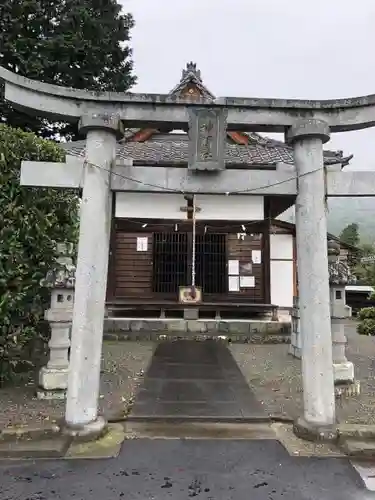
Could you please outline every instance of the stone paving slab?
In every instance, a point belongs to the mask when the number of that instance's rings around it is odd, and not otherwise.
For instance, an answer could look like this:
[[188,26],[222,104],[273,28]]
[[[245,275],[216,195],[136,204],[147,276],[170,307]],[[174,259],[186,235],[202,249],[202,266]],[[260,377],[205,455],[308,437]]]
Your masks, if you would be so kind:
[[277,435],[271,423],[237,423],[227,422],[223,423],[213,422],[178,422],[174,423],[168,422],[135,422],[129,421],[124,424],[126,437],[130,439],[141,439],[145,438],[154,439],[202,439],[249,440],[260,440],[277,439]]
[[114,458],[118,456],[121,450],[122,444],[125,438],[125,433],[123,425],[119,424],[110,424],[108,427],[108,432],[101,438],[92,442],[80,443],[76,443],[73,441],[67,450],[64,456],[65,459],[91,459]]
[[375,441],[369,440],[358,440],[348,438],[350,439],[344,439],[340,441],[340,446],[344,453],[350,457],[354,459],[362,459],[375,460]]
[[181,340],[174,342],[162,342],[156,349],[143,383],[140,387],[128,419],[173,419],[186,420],[197,419],[222,421],[226,420],[261,419],[266,420],[267,416],[248,386],[242,374],[225,344],[217,341],[194,342]]
[[54,438],[38,440],[33,439],[25,440],[0,441],[0,458],[20,458],[24,459],[47,458],[61,458],[65,455],[70,443],[69,439],[62,437],[56,437]]
[[88,442],[84,442],[78,441],[69,436],[65,436],[60,433],[43,437],[36,438],[23,436],[21,439],[8,439],[0,440],[0,460],[9,459],[51,459],[55,458],[74,459],[89,459],[112,458],[116,457],[119,453],[123,442],[125,438],[125,433],[123,425],[119,424],[109,424],[107,431],[101,438]]
[[375,425],[367,424],[368,425],[362,424],[344,424],[338,424],[338,434],[339,438],[347,439],[362,440],[371,440],[375,442]]
[[210,337],[226,336],[233,342],[248,342],[258,344],[287,343],[290,339],[291,329],[291,321],[251,320],[202,320],[166,319],[131,319],[111,318],[104,321],[104,338],[110,340],[148,340],[153,341],[172,340],[182,338],[189,340],[203,340]]
[[367,490],[374,492],[375,490],[375,462],[357,461],[353,461],[352,459],[351,463],[354,468],[360,477],[363,483]]
[[320,457],[341,458],[345,457],[345,453],[334,444],[332,443],[327,443],[306,441],[299,438],[294,434],[292,424],[282,423],[272,423],[272,429],[274,430],[277,440],[281,443],[291,456],[300,457]]
[[60,431],[59,425],[55,423],[56,424],[48,424],[44,422],[40,425],[32,425],[16,426],[10,427],[0,430],[0,443],[12,441],[16,440],[20,441],[21,440],[25,441],[33,439],[34,440],[40,440],[54,438]]
[[[214,380],[208,385],[204,380],[174,380],[163,383],[162,384],[160,392],[161,399],[165,401],[172,401],[175,399],[181,402],[195,401],[198,403],[205,403],[210,396],[211,391],[215,392],[219,401],[226,402],[234,402],[234,393],[227,383],[226,381],[220,381]],[[140,395],[142,397],[141,392]]]

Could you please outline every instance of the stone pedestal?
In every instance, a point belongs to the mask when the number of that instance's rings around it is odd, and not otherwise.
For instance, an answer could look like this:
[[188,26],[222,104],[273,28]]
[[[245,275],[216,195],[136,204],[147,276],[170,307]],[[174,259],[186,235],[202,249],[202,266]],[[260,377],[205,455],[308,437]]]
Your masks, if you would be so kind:
[[333,362],[334,380],[335,384],[350,383],[354,383],[354,366],[352,362],[348,361],[346,354],[346,350],[347,340],[345,334],[345,326],[343,323],[342,319],[332,318],[332,335],[333,357]]
[[325,177],[323,157],[323,144],[329,140],[329,128],[324,121],[313,119],[302,119],[289,129],[287,136],[294,149],[294,156],[298,182],[298,193],[296,201],[296,231],[300,324],[302,339],[301,352],[304,405],[303,421],[310,430],[315,428],[318,434],[324,428],[324,434],[331,435],[325,430],[335,426],[335,402],[333,376],[328,265],[327,244],[326,246],[327,230],[325,194]]
[[300,323],[299,302],[298,297],[293,297],[293,308],[291,316],[291,341],[289,347],[289,354],[301,360],[302,350],[300,329]]
[[349,267],[345,262],[341,262],[339,258],[340,247],[337,241],[328,241],[329,268],[331,320],[332,336],[333,369],[335,386],[345,384],[354,384],[354,365],[346,358],[346,350],[347,340],[345,334],[345,322],[347,318],[351,316],[351,309],[346,304],[346,299],[345,288],[347,284],[352,282],[352,278]]
[[58,244],[57,249],[59,255],[56,269],[50,272],[47,276],[44,284],[51,288],[51,306],[45,313],[45,319],[49,322],[51,330],[51,337],[49,343],[49,360],[46,366],[41,369],[39,375],[39,387],[37,393],[38,399],[60,399],[65,398],[68,383],[70,336],[74,299],[75,267],[72,262],[72,258],[68,255],[70,251],[67,245],[63,244]]
[[199,318],[199,309],[197,308],[191,307],[187,307],[189,308],[185,308],[183,312],[184,314],[184,319],[187,320],[198,320]]

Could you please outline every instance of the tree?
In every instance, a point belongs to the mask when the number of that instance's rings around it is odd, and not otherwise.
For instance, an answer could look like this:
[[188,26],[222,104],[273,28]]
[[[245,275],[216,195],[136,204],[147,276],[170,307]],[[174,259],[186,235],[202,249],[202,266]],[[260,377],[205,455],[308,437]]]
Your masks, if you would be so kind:
[[[0,64],[7,69],[26,77],[48,83],[96,91],[127,92],[137,80],[132,73],[133,65],[129,45],[130,31],[134,24],[132,14],[123,14],[117,0],[7,0],[0,4]],[[26,131],[30,131],[47,138],[55,137],[57,133],[70,138],[75,137],[77,133],[76,126],[61,124],[50,124],[41,118],[32,118],[16,110],[8,103],[4,101],[4,84],[0,90],[0,117],[2,122],[14,127],[19,127]]]
[[357,259],[356,265],[354,267],[354,273],[357,278],[358,284],[361,284],[375,287],[375,249],[373,244],[366,243],[359,246],[360,250],[359,255]]
[[342,230],[340,234],[339,239],[343,242],[354,247],[358,245],[360,240],[359,233],[359,227],[357,223],[352,223],[347,226]]
[[33,360],[31,354],[40,339],[42,344],[46,341],[49,331],[43,320],[43,315],[49,301],[49,290],[41,285],[41,280],[46,277],[47,272],[54,269],[56,252],[56,242],[75,242],[77,230],[78,198],[74,191],[45,188],[28,188],[20,186],[20,163],[22,159],[38,161],[64,161],[64,153],[56,143],[38,138],[33,134],[14,129],[4,125],[0,125],[0,282],[0,384],[12,378],[14,374],[31,367]]
[[[353,271],[357,278],[357,284],[371,286],[375,289],[375,249],[373,244],[363,244],[361,248],[361,258]],[[368,335],[375,336],[375,307],[370,306],[361,309],[358,314],[358,319],[359,321],[357,329],[358,333],[364,335]],[[373,302],[375,299],[375,292],[369,295],[369,299]]]

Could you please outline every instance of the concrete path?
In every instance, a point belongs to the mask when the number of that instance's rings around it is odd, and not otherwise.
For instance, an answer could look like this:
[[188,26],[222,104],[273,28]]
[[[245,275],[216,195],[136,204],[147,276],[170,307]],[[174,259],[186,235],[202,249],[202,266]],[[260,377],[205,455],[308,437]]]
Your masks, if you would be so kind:
[[224,343],[213,341],[198,342],[183,340],[158,344],[137,396],[129,418],[136,419],[211,420],[217,422],[232,420],[267,420],[268,418],[261,405],[256,399],[227,347]]
[[76,499],[85,500],[119,499],[134,500],[184,500],[195,497],[200,500],[302,500],[371,500],[374,494],[366,491],[347,459],[322,459],[291,457],[281,445],[274,441],[154,440],[126,440],[118,458],[111,460],[42,461],[25,463],[0,463],[0,500],[47,500],[51,499],[66,500]]

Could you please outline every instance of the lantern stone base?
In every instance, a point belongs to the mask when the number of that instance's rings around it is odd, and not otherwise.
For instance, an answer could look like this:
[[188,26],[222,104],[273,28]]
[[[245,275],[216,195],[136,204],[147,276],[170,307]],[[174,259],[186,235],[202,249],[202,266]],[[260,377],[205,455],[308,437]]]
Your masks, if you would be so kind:
[[349,384],[354,382],[354,366],[352,362],[347,361],[340,363],[333,363],[334,383],[339,384],[347,383]]
[[335,386],[335,398],[337,399],[341,399],[345,398],[345,399],[359,396],[361,392],[361,386],[360,381],[353,381],[355,382],[336,383]]
[[65,400],[66,398],[66,390],[46,390],[42,388],[38,388],[36,395],[37,395],[37,399],[42,400]]
[[68,368],[50,368],[47,366],[40,369],[39,375],[39,387],[45,391],[66,391],[68,384]]
[[291,343],[289,346],[289,351],[288,349],[289,354],[298,359],[300,359],[302,358],[302,354],[301,347],[298,346]]

